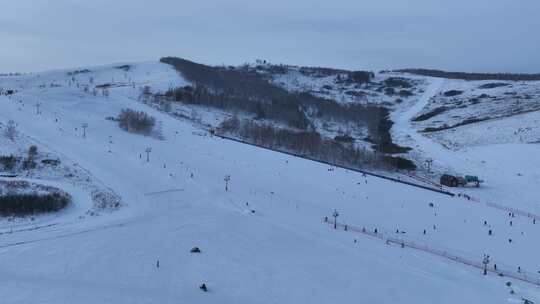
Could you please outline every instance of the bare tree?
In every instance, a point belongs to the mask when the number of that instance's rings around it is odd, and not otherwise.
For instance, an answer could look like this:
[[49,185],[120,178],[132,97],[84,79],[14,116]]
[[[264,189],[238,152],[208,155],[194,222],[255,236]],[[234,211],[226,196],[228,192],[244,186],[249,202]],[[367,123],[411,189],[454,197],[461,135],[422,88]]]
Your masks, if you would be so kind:
[[172,106],[171,102],[167,101],[163,101],[161,106],[163,111],[168,113],[172,111]]
[[190,117],[192,120],[198,123],[202,122],[201,121],[201,116],[195,108],[192,108],[191,110]]
[[14,141],[17,135],[16,123],[12,120],[9,120],[7,124],[5,132],[5,136],[11,140]]
[[142,111],[135,111],[131,109],[123,109],[117,118],[120,128],[121,128],[129,132],[144,134],[150,135],[154,129],[156,122],[155,118]]

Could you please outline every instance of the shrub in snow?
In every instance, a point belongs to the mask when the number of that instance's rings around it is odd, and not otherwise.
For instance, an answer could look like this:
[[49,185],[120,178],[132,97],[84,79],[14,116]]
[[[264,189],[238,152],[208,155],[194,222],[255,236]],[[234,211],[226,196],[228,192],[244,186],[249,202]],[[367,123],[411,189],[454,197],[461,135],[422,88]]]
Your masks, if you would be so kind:
[[35,158],[37,155],[37,146],[33,145],[29,148],[27,159],[23,162],[23,168],[26,169],[34,169],[36,166]]
[[117,195],[115,193],[103,191],[101,190],[94,190],[91,194],[92,200],[95,208],[102,209],[115,209],[120,207],[121,203],[121,198]]
[[374,77],[374,73],[369,71],[353,71],[348,74],[348,79],[353,82],[360,84],[366,83],[370,82],[373,77]]
[[507,83],[487,83],[480,86],[478,87],[481,89],[491,89],[501,87],[507,86],[511,86],[511,84]]
[[119,122],[119,127],[129,132],[150,135],[154,128],[156,122],[155,118],[142,111],[135,111],[131,109],[123,109],[119,115],[116,120]]
[[172,108],[172,106],[171,102],[162,102],[161,105],[161,110],[168,113],[171,112]]
[[36,155],[37,157],[38,150],[37,146],[33,145],[29,148],[28,154],[28,158],[33,158],[31,159],[35,158]]
[[385,92],[386,95],[391,96],[395,94],[395,89],[391,87],[387,88],[386,88],[384,92]]
[[444,96],[449,97],[457,96],[463,94],[463,91],[459,90],[451,90],[444,92]]
[[402,97],[408,97],[413,96],[413,93],[411,91],[407,90],[400,90],[398,94]]
[[41,161],[43,164],[53,166],[58,166],[60,164],[60,160],[56,159],[45,159]]
[[26,170],[35,169],[37,164],[36,163],[33,159],[28,158],[23,161],[23,169]]
[[60,210],[67,206],[71,199],[67,193],[59,192],[55,192],[48,194],[8,194],[0,197],[0,216],[22,216],[35,214],[39,213],[60,211]]
[[9,156],[0,156],[0,165],[2,166],[2,170],[8,171],[12,171],[15,167],[17,164],[18,160],[15,156],[11,155]]
[[354,138],[349,135],[351,134],[345,134],[341,135],[338,135],[334,137],[334,141],[335,140],[339,142],[346,143],[352,143],[356,140]]
[[384,85],[388,86],[386,87],[390,87],[397,88],[395,87],[406,88],[412,88],[413,86],[409,79],[397,77],[391,77],[384,80]]
[[233,116],[232,118],[225,120],[219,125],[220,129],[224,132],[236,132],[240,127],[240,121],[237,116]]

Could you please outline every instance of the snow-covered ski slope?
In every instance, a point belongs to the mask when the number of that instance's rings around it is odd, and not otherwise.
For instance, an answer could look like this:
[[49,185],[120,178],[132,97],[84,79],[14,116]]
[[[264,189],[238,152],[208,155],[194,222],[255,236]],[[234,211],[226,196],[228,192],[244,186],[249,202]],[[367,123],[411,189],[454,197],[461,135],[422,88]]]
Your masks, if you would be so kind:
[[[187,83],[168,66],[157,63],[132,64],[127,72],[116,65],[88,69],[85,73],[69,76],[65,70],[12,78],[0,78],[0,86],[19,90],[13,97],[0,96],[0,122],[16,121],[21,137],[84,168],[122,197],[124,205],[120,210],[75,218],[67,210],[57,216],[19,222],[0,221],[0,294],[2,303],[398,303],[520,303],[521,299],[540,300],[540,289],[533,285],[493,275],[483,276],[480,271],[429,254],[395,246],[351,232],[334,230],[322,220],[337,208],[340,221],[393,237],[399,237],[480,260],[485,252],[500,266],[534,272],[540,271],[538,240],[540,226],[523,217],[509,218],[506,213],[474,203],[339,169],[329,170],[328,166],[212,137],[188,121],[179,120],[138,102],[139,87],[145,85],[160,90]],[[145,111],[159,120],[163,139],[126,133],[105,117],[116,116],[124,107]],[[91,76],[95,85],[114,82],[108,97],[84,91],[82,84],[89,85]],[[75,204],[86,204],[84,190],[76,185],[66,186],[66,191],[75,192]],[[204,282],[210,289],[205,294],[197,287]],[[87,136],[83,139],[81,126],[88,122]],[[190,248],[201,247],[202,254],[190,254]],[[230,175],[229,191],[225,191],[225,175]],[[145,152],[147,147],[153,148],[147,163]],[[38,101],[41,114],[36,115]],[[512,280],[511,289],[504,284]]]

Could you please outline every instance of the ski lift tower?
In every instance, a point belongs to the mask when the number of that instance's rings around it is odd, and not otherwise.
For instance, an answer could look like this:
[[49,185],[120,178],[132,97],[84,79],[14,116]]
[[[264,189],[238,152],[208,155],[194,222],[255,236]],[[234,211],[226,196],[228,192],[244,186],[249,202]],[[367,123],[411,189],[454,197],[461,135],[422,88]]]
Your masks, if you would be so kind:
[[147,161],[148,163],[150,159],[149,156],[152,151],[152,148],[151,147],[147,147],[145,150],[145,152],[147,156]]
[[88,123],[83,123],[81,126],[83,130],[83,138],[86,138],[86,130],[88,127],[89,126]]
[[425,161],[427,165],[428,174],[429,172],[431,175],[432,171],[431,171],[433,160],[434,162],[434,160],[430,158]]
[[42,104],[40,104],[42,103],[38,101],[38,103],[37,101],[35,105],[36,109],[36,115],[42,114],[41,113],[40,108]]
[[337,219],[339,215],[338,211],[335,209],[332,215],[334,218],[334,229],[337,229]]

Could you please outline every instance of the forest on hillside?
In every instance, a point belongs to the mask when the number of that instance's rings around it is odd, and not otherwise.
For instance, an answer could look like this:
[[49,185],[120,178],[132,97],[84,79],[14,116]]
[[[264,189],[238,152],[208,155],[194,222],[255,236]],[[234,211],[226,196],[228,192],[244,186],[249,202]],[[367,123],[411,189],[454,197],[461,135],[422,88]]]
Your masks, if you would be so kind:
[[[388,109],[379,106],[358,104],[345,104],[329,99],[320,98],[304,92],[290,92],[273,84],[263,75],[248,67],[214,66],[209,66],[174,57],[161,58],[161,62],[169,64],[176,68],[191,85],[173,88],[166,92],[162,99],[168,101],[194,105],[200,105],[230,112],[242,111],[251,115],[255,121],[273,121],[287,125],[293,132],[285,137],[290,141],[304,141],[301,137],[307,134],[311,139],[321,135],[316,130],[314,121],[328,121],[353,124],[365,127],[369,131],[369,136],[365,140],[371,143],[375,151],[382,154],[406,153],[408,148],[398,146],[393,143],[390,131],[392,125]],[[351,77],[356,77],[356,81],[369,81],[370,73],[353,73]],[[414,169],[414,163],[400,162],[402,169]],[[315,68],[309,70],[305,68],[306,73],[325,73]],[[343,154],[344,148],[334,148],[336,153]],[[338,147],[326,143],[325,147]],[[237,129],[238,134],[248,134]],[[343,145],[343,142],[336,141],[336,145]],[[264,134],[273,134],[273,130]],[[250,130],[256,129],[252,124]],[[269,129],[266,124],[264,130]],[[282,134],[276,129],[276,133]]]

